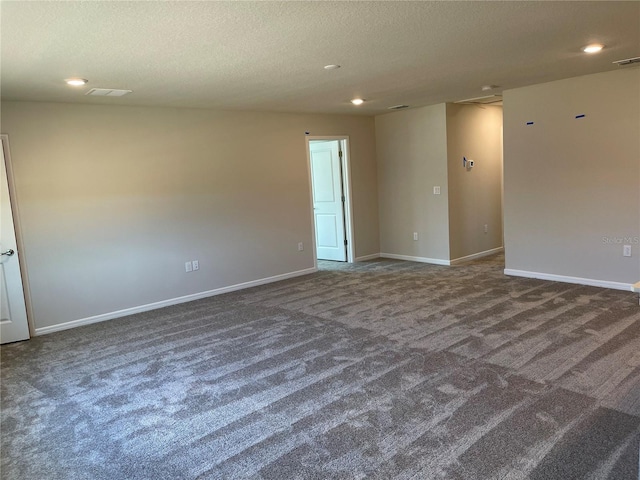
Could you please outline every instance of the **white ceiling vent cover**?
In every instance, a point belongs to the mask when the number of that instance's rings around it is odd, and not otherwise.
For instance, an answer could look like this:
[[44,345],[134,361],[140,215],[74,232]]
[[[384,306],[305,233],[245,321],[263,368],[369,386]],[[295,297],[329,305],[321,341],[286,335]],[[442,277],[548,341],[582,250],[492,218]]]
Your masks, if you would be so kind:
[[502,101],[502,95],[488,95],[490,96],[485,96],[467,99],[465,100],[456,101],[453,103],[460,104],[490,104],[497,103]]
[[93,88],[84,95],[99,96],[118,97],[126,95],[133,92],[131,90],[113,89],[97,88]]
[[619,66],[629,65],[631,64],[640,63],[640,57],[636,57],[632,58],[611,62],[618,65]]

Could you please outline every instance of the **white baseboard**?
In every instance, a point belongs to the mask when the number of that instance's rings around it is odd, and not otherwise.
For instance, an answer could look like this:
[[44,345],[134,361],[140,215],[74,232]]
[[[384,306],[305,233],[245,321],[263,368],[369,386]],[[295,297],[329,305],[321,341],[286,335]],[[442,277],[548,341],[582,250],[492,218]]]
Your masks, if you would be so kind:
[[229,286],[161,301],[135,307],[120,310],[54,325],[35,329],[36,336],[100,322],[130,315],[188,302],[235,291],[284,280],[316,272],[317,268],[306,269],[251,281]]
[[375,253],[375,254],[366,255],[364,256],[356,257],[355,262],[359,262],[371,260],[380,258],[380,254],[379,253]]
[[385,253],[380,253],[380,258],[386,258],[400,260],[410,261],[440,265],[444,265],[446,266],[450,265],[450,261],[448,260],[439,259],[423,257],[418,257],[402,255],[393,254]]
[[505,275],[515,276],[568,283],[599,287],[612,289],[629,291],[632,285],[633,284],[627,283],[615,282],[584,278],[535,272],[510,269],[505,269],[504,272]]
[[483,257],[495,254],[503,251],[505,249],[502,247],[496,248],[480,252],[470,255],[453,259],[450,262],[451,265],[454,265],[472,260]]

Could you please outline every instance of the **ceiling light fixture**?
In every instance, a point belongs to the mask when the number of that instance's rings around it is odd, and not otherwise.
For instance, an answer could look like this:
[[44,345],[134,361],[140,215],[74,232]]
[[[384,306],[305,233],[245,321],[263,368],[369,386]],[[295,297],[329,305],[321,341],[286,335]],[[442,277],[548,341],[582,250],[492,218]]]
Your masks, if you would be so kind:
[[364,99],[358,98],[354,98],[356,99],[352,99],[351,102],[352,104],[358,106],[363,104],[364,103]]
[[491,84],[492,85],[485,85],[481,87],[481,90],[484,91],[490,91],[499,88],[499,87],[500,86]]
[[73,86],[82,86],[87,84],[88,80],[80,78],[69,78],[64,80],[68,85]]
[[341,66],[336,64],[328,64],[330,65],[325,65],[324,68],[326,70],[333,70],[341,68]]
[[604,45],[600,44],[591,44],[582,48],[583,52],[591,54],[592,53],[596,53],[601,51],[604,47]]

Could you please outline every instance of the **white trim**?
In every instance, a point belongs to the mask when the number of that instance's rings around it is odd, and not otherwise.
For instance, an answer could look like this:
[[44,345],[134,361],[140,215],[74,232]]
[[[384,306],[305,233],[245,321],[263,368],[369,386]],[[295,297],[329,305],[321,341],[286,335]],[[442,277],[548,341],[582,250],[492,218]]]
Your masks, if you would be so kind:
[[470,255],[450,260],[450,265],[454,265],[472,260],[483,257],[495,254],[503,251],[505,249],[502,247],[496,248],[480,252]]
[[351,158],[349,137],[346,136],[340,140],[343,153],[343,177],[344,193],[346,201],[345,216],[346,216],[345,221],[347,232],[347,239],[348,243],[347,247],[347,262],[352,264],[355,260],[355,250],[354,229],[352,199],[351,174]]
[[313,257],[314,267],[317,271],[318,266],[317,251],[316,241],[314,208],[313,185],[310,149],[309,138],[308,135],[305,139],[305,144],[307,159],[306,163],[308,176],[308,186],[309,198],[310,214],[311,236],[312,253]]
[[385,253],[380,253],[380,258],[386,258],[399,260],[412,261],[416,262],[432,264],[450,266],[450,260],[437,259],[433,258],[421,257],[410,256]]
[[372,254],[358,257],[355,258],[355,262],[359,262],[371,260],[380,258],[380,253],[374,253],[376,254]]
[[35,335],[41,335],[113,319],[170,306],[218,295],[244,289],[288,279],[317,272],[315,267],[251,281],[207,291],[161,301],[148,304],[107,313],[50,326],[35,329]]
[[617,282],[592,279],[560,275],[510,269],[504,269],[504,274],[506,275],[545,280],[599,287],[612,289],[629,291],[632,284]]

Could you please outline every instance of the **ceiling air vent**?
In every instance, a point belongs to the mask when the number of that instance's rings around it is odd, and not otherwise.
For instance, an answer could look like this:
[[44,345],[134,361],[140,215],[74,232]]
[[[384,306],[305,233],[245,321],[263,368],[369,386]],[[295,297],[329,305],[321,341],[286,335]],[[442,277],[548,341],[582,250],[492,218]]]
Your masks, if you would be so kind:
[[611,62],[618,65],[619,66],[623,66],[638,63],[640,63],[640,57],[636,57],[632,58]]
[[485,96],[467,99],[465,100],[456,101],[453,103],[460,104],[492,104],[502,102],[502,95],[488,95],[490,96]]
[[390,110],[398,110],[402,109],[409,108],[409,107],[410,106],[401,104],[402,105],[397,105],[389,107],[387,108]]
[[99,96],[118,97],[126,95],[133,92],[130,90],[112,89],[98,88],[93,88],[88,92],[84,95]]

